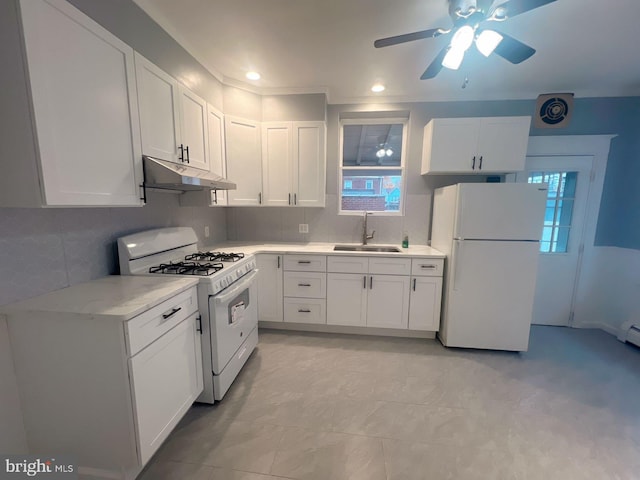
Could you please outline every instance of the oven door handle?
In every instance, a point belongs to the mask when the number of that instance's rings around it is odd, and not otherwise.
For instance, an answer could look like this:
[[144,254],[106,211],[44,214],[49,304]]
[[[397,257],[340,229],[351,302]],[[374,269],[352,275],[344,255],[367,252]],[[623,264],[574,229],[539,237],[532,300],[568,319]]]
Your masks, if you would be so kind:
[[257,268],[250,273],[242,277],[239,281],[234,284],[232,289],[219,296],[218,295],[214,296],[216,303],[221,304],[227,303],[235,297],[238,293],[247,288],[252,284],[259,271]]

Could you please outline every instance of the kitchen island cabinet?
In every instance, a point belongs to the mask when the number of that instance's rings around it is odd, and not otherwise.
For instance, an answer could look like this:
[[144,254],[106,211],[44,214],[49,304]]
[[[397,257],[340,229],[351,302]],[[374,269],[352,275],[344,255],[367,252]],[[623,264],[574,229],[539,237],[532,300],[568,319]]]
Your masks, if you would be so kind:
[[200,330],[197,304],[196,279],[113,276],[73,286],[19,303],[2,307],[0,312],[7,317],[17,379],[30,453],[56,452],[73,454],[77,460],[79,473],[94,478],[133,480],[184,415],[203,389]]

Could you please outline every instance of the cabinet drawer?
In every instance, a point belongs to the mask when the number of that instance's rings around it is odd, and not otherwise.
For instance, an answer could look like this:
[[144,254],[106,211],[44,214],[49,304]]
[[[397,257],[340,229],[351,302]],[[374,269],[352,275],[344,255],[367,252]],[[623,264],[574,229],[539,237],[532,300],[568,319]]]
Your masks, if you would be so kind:
[[315,272],[284,272],[284,297],[315,298],[326,298],[326,274]]
[[326,301],[323,299],[314,299],[284,298],[284,322],[301,323],[324,324],[326,323]]
[[444,259],[427,259],[413,259],[411,267],[411,276],[443,276]]
[[329,256],[327,263],[327,271],[334,273],[368,273],[368,268],[369,258],[365,256]]
[[326,256],[318,255],[284,255],[284,271],[299,271],[322,272],[326,272]]
[[133,356],[156,339],[161,336],[190,315],[197,311],[197,290],[195,286],[165,301],[158,305],[126,322],[125,329],[129,356]]
[[369,257],[369,274],[376,274],[403,275],[409,275],[411,271],[411,258],[379,258]]

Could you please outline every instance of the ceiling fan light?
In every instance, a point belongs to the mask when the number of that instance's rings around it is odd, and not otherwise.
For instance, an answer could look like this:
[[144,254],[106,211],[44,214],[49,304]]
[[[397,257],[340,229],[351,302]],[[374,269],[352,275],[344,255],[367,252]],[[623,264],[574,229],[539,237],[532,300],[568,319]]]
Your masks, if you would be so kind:
[[387,148],[385,152],[386,156],[391,157],[393,154],[394,153],[392,149],[391,148]]
[[442,62],[442,66],[452,70],[458,70],[463,60],[465,51],[452,47],[447,52]]
[[470,48],[473,42],[475,34],[474,28],[468,25],[464,25],[457,30],[454,35],[452,39],[451,44],[452,49],[456,49],[461,51],[463,53]]
[[490,30],[485,30],[480,33],[476,39],[476,45],[479,52],[486,57],[490,56],[503,39],[502,35],[494,31]]
[[380,149],[376,151],[376,157],[381,158],[383,158],[386,154],[385,150],[384,148],[380,148]]

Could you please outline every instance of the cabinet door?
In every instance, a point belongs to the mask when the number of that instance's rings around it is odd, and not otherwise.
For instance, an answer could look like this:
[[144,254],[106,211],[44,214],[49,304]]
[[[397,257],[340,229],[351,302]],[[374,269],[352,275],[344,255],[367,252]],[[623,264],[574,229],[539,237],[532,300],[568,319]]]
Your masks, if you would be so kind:
[[22,0],[20,4],[41,166],[42,183],[46,205],[124,206],[141,205],[142,159],[133,49],[63,0]]
[[326,169],[325,140],[325,122],[294,122],[293,127],[293,170],[294,196],[293,203],[298,206],[307,207],[325,207]]
[[145,58],[136,52],[135,56],[136,76],[140,117],[142,144],[142,153],[154,157],[173,162],[180,163],[178,155],[178,148],[180,136],[180,120],[178,108],[178,82]]
[[202,391],[203,387],[200,335],[196,328],[197,314],[194,314],[151,344],[129,360],[129,364],[138,434],[138,445],[142,464],[145,465]]
[[[207,109],[207,123],[209,147],[209,166],[211,172],[226,178],[227,173],[226,168],[224,132],[224,118],[223,113],[208,104]],[[227,205],[227,192],[223,190],[212,192],[212,205]]]
[[284,123],[262,124],[262,158],[263,204],[269,206],[284,206],[293,205],[294,198],[292,181],[293,167],[293,143],[291,122],[282,122]]
[[477,148],[480,128],[480,118],[457,118],[455,119],[434,119],[425,127],[423,149],[423,162],[422,173],[472,172],[474,165],[473,158],[476,157],[476,168],[478,160]]
[[258,319],[262,321],[283,321],[283,264],[281,255],[269,254],[261,254],[257,256],[257,267],[259,271],[257,284],[258,292]]
[[368,284],[369,290],[367,304],[367,317],[366,326],[371,327],[405,329],[408,327],[408,314],[410,279],[408,276],[389,275],[368,275]]
[[436,331],[439,329],[442,291],[442,278],[438,277],[413,277],[411,280],[411,285],[408,329],[413,330]]
[[225,116],[225,134],[227,169],[228,179],[237,184],[237,189],[228,191],[228,205],[260,205],[262,198],[262,189],[260,134],[260,128],[257,122]]
[[367,275],[353,274],[331,273],[327,275],[327,324],[332,325],[341,325],[366,326],[367,302],[367,291],[368,279]]
[[475,165],[479,171],[488,173],[495,172],[500,173],[522,171],[524,167],[529,136],[531,117],[490,117],[483,118],[481,123],[478,147],[478,154],[483,158]]
[[182,135],[181,142],[184,148],[183,155],[183,161],[193,167],[209,171],[208,145],[207,118],[207,105],[204,99],[203,99],[183,86],[179,86],[180,102],[181,131]]

